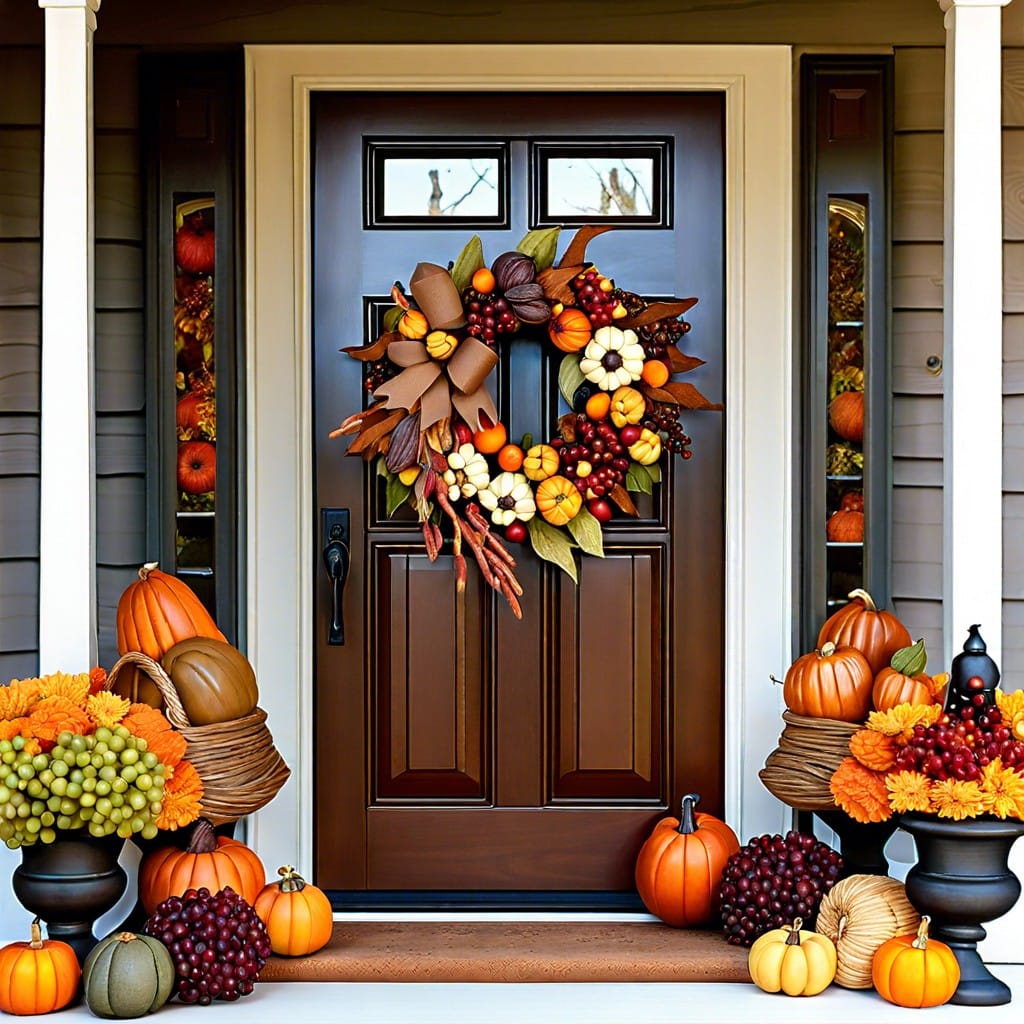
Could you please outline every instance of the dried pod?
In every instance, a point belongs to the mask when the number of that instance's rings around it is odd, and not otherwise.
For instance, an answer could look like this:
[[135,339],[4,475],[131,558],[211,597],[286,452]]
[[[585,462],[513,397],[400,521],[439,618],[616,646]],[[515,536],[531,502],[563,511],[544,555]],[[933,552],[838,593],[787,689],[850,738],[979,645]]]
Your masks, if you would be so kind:
[[507,294],[508,290],[517,286],[534,282],[536,272],[536,267],[533,258],[517,251],[509,251],[498,256],[492,264],[491,269],[499,289]]
[[544,296],[542,287],[534,282],[521,285],[513,286],[505,291],[505,296],[517,318],[522,322],[536,324],[546,322],[551,317],[551,308]]
[[403,419],[396,427],[390,437],[390,441],[385,460],[385,466],[390,473],[397,474],[415,464],[418,456],[420,441],[420,415],[418,411]]

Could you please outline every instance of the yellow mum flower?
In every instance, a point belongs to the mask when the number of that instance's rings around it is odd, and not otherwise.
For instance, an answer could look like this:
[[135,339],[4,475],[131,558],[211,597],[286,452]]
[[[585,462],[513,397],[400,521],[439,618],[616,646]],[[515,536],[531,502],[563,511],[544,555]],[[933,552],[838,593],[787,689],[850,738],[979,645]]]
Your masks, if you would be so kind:
[[88,697],[85,707],[86,712],[89,717],[96,725],[111,728],[120,723],[127,713],[130,706],[130,701],[109,691],[102,691]]
[[995,758],[982,769],[981,787],[983,807],[985,811],[1003,819],[1009,817],[1024,818],[1024,779],[1011,768],[1004,766],[1000,758]]
[[939,817],[961,820],[970,817],[974,817],[983,812],[983,800],[981,788],[977,782],[952,779],[933,782],[930,793],[932,805]]
[[896,813],[904,813],[914,811],[928,813],[933,810],[930,794],[931,780],[921,773],[914,771],[901,771],[888,774],[884,780],[889,793],[889,804]]
[[56,672],[39,678],[39,692],[41,697],[62,697],[75,704],[83,707],[90,690],[90,681],[88,673],[81,673],[73,675],[61,672]]
[[19,718],[27,715],[36,701],[39,697],[38,679],[31,678],[22,680],[11,680],[7,686],[0,686],[0,719],[7,720]]
[[935,724],[944,713],[942,707],[937,704],[925,705],[902,703],[885,712],[873,711],[869,714],[865,728],[890,736],[908,739],[913,736],[914,728],[918,725],[929,726]]
[[1004,720],[1010,728],[1016,740],[1024,740],[1024,690],[1019,690],[1008,693],[996,690],[996,699],[999,710]]

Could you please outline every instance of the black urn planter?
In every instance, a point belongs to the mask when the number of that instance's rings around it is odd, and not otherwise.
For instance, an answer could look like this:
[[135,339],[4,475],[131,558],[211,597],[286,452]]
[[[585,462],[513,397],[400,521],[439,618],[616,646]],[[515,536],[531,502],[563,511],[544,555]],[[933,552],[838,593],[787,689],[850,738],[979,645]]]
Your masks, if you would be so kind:
[[977,952],[977,943],[987,935],[981,923],[1001,917],[1013,907],[1021,893],[1021,883],[1008,866],[1009,853],[1016,839],[1024,834],[1024,821],[989,818],[955,821],[909,812],[898,817],[899,826],[914,836],[918,859],[906,878],[906,893],[916,910],[931,917],[930,935],[950,945],[961,969],[961,979],[951,1003],[976,1006],[1000,1005],[1012,1001],[1009,987],[990,973]]
[[96,920],[115,906],[127,888],[127,874],[117,861],[126,840],[115,836],[97,838],[81,833],[60,834],[53,844],[38,843],[21,848],[21,863],[14,871],[11,883],[16,897],[25,908],[46,923],[48,938],[62,940],[73,947],[81,964],[97,942],[92,932]]
[[854,820],[844,811],[838,809],[813,812],[839,837],[839,850],[843,860],[842,873],[843,877],[856,874],[888,875],[889,863],[884,854],[885,846],[898,827],[897,822],[891,818],[883,822],[861,823]]

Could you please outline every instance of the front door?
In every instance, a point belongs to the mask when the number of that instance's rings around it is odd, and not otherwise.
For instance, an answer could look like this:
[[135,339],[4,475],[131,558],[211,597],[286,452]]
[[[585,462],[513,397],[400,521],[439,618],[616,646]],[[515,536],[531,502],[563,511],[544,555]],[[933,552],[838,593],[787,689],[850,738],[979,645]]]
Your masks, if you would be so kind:
[[[389,518],[383,479],[328,432],[366,401],[365,366],[338,351],[375,340],[393,281],[408,282],[418,262],[446,265],[478,234],[488,263],[554,212],[564,223],[560,252],[579,224],[624,213],[620,227],[592,241],[586,254],[616,285],[647,297],[697,296],[680,348],[706,362],[685,378],[715,402],[724,396],[723,105],[719,94],[375,94],[323,93],[313,98],[314,427],[317,588],[315,596],[315,880],[342,904],[402,895],[423,905],[513,897],[522,904],[599,902],[633,891],[633,863],[646,832],[689,791],[703,795],[702,810],[723,812],[724,421],[719,411],[683,414],[694,457],[666,460],[662,482],[638,499],[638,518],[617,517],[604,528],[604,558],[581,557],[578,585],[524,545],[515,547],[522,619],[482,579],[470,557],[465,592],[456,592],[450,540],[432,562],[411,509]],[[558,398],[559,353],[539,335],[497,345],[500,358],[489,384],[509,437],[554,438],[565,403]],[[331,643],[334,591],[322,563],[324,509],[348,510],[349,568],[338,611],[345,643]],[[562,208],[553,199],[556,173],[568,165],[584,174]],[[470,188],[446,188],[443,171],[460,160],[477,174]],[[398,185],[402,168],[423,168],[421,198]],[[650,180],[630,179],[629,160],[650,157]]]

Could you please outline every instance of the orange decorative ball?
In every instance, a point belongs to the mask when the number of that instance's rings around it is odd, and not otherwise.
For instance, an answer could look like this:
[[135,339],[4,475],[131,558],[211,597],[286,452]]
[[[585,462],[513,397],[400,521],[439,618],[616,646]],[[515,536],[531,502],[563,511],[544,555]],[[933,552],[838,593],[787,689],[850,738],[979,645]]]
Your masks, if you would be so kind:
[[654,359],[644,362],[642,373],[642,378],[645,382],[653,387],[659,388],[669,380],[670,374],[669,368],[662,360]]
[[277,870],[282,880],[268,883],[257,896],[254,907],[266,927],[274,953],[287,956],[305,956],[322,948],[330,939],[333,927],[332,909],[329,900],[322,890],[304,880],[290,865]]
[[499,422],[490,426],[485,426],[473,435],[473,444],[476,450],[484,454],[497,454],[507,442],[507,431],[505,426]]
[[525,455],[521,447],[513,444],[506,444],[499,451],[497,457],[497,462],[501,469],[510,472],[517,472],[522,467]]

